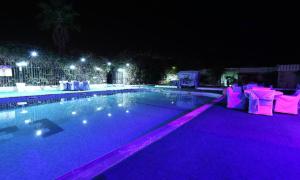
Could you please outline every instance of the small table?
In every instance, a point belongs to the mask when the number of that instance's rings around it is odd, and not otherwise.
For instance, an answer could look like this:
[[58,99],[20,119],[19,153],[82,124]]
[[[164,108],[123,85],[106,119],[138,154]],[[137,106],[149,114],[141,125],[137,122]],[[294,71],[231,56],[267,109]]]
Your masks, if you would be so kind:
[[[282,96],[283,94],[283,92],[274,90],[275,92],[274,91],[274,96],[275,98],[279,96]],[[252,89],[249,89],[244,91],[244,94],[248,99],[251,92]]]

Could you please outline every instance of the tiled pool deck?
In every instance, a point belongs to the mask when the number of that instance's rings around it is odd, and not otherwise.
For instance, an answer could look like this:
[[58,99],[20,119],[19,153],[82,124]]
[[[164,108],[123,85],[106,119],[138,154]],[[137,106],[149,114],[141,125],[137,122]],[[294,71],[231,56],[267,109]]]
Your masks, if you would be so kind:
[[219,103],[206,111],[197,117],[160,140],[152,144],[125,160],[101,174],[95,179],[240,179],[300,179],[300,116],[281,114],[275,114],[271,117],[267,116],[253,115],[240,111],[226,109],[223,103]]

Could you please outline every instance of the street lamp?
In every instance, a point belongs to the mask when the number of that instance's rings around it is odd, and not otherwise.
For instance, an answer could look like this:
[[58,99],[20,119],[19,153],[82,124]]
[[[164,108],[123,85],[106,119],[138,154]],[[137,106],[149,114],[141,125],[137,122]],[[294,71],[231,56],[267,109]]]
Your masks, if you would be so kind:
[[38,52],[36,51],[31,51],[30,54],[31,57],[37,57],[38,56]]
[[126,67],[129,67],[131,65],[128,63],[126,63]]
[[22,62],[17,62],[16,65],[19,69],[19,70],[21,73],[22,78],[21,76],[21,82],[23,82],[24,77],[22,72],[22,68],[27,66],[29,64],[25,61],[20,61]]
[[85,62],[86,60],[87,59],[83,57],[79,60],[82,62]]
[[70,69],[73,70],[77,69],[76,68],[76,66],[74,65],[70,65]]
[[26,67],[28,64],[28,62],[24,61],[22,61],[15,64],[17,65],[15,66],[19,67],[19,70],[22,71],[22,67]]
[[110,62],[108,62],[107,65],[110,66],[113,64]]

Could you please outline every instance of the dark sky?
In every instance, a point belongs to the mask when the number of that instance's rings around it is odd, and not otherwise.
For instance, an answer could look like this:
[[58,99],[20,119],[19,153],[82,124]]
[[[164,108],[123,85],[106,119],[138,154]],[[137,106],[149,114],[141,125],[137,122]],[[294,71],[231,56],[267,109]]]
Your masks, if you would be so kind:
[[[97,1],[73,0],[75,10],[81,14],[78,20],[81,27],[81,32],[72,34],[71,49],[89,50],[98,54],[117,53],[124,50],[143,51],[151,51],[181,59],[183,63],[187,62],[199,64],[205,66],[244,66],[269,65],[289,63],[299,63],[300,53],[299,36],[300,30],[299,26],[300,22],[299,9],[295,4],[276,4],[275,2],[262,4],[251,4],[250,0],[243,4],[223,2],[188,3],[187,1],[175,1],[167,3],[162,1],[144,1],[139,3],[126,1],[105,1],[101,3]],[[52,47],[51,35],[47,32],[40,31],[38,27],[38,20],[35,16],[38,14],[37,1],[24,1],[10,0],[9,3],[0,2],[0,42],[11,41],[39,45],[43,47]]]

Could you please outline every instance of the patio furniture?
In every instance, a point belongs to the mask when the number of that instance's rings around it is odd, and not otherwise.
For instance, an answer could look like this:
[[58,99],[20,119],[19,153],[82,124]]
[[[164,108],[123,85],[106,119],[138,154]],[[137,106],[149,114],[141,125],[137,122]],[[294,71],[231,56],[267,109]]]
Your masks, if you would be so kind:
[[79,91],[80,89],[80,85],[79,81],[73,81],[73,89],[71,90],[75,91]]
[[88,81],[84,81],[80,83],[80,90],[85,90],[83,91],[87,90],[90,90],[90,86]]
[[178,83],[178,87],[180,88],[184,86],[189,87],[195,87],[195,88],[199,86],[199,82],[200,72],[198,71],[180,71],[179,73],[178,71],[178,75],[177,73],[179,79]]
[[243,89],[246,90],[252,89],[254,87],[258,87],[258,84],[254,83],[250,83],[248,84],[243,86]]
[[252,114],[257,114],[273,116],[273,101],[275,96],[275,92],[274,90],[264,89],[254,89],[252,90],[251,90],[249,98],[249,108],[248,112]]
[[300,97],[300,91],[298,91],[293,95],[281,95],[283,96],[276,97],[275,109],[273,110],[276,112],[283,113],[294,114],[298,114],[299,103]]
[[241,90],[235,89],[234,91],[233,87],[228,87],[227,90],[227,108],[240,109],[245,109],[246,107],[246,98],[240,87],[239,89]]
[[[261,91],[266,90],[273,90],[271,88],[261,87],[254,87],[256,88],[249,89],[244,91],[245,96],[248,98],[249,98],[252,91],[253,90],[263,90]],[[283,95],[283,92],[279,91],[275,91],[274,89],[274,97],[277,97]]]
[[25,90],[25,88],[26,84],[24,83],[16,83],[16,87],[18,92],[24,92]]
[[66,82],[64,85],[64,90],[67,91],[71,91],[73,88],[74,90],[73,83],[71,82]]
[[66,85],[67,81],[59,81],[59,90],[66,90],[67,88],[67,83]]

